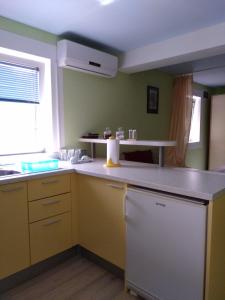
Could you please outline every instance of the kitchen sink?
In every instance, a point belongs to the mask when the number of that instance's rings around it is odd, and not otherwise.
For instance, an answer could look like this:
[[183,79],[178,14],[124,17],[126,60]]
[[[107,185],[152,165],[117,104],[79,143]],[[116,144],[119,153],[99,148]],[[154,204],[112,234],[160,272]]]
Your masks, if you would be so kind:
[[8,170],[0,169],[0,176],[5,176],[9,175],[20,174],[20,172],[18,171],[12,170]]

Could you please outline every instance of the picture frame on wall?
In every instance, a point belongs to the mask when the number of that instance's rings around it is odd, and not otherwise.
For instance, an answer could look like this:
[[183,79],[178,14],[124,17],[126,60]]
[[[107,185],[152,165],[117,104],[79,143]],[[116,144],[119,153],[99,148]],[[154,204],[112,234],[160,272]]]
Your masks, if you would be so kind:
[[147,86],[147,113],[151,113],[158,114],[159,102],[159,88],[151,86]]

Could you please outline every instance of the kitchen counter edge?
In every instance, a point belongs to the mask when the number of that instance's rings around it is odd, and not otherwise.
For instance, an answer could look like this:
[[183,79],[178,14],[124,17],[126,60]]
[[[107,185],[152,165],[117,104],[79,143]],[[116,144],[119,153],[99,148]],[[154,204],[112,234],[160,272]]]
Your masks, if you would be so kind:
[[[63,174],[77,173],[120,182],[141,187],[188,197],[193,197],[197,199],[211,201],[221,196],[225,195],[225,174],[220,174],[207,171],[202,171],[190,169],[174,168],[160,168],[155,165],[151,165],[143,163],[127,162],[122,162],[122,168],[106,168],[103,166],[104,162],[103,160],[96,160],[96,161],[89,163],[74,165],[68,163],[64,163],[56,170],[34,173],[12,175],[0,177],[0,185],[31,180],[49,176],[53,176]],[[183,174],[195,175],[199,178],[203,178],[207,176],[212,178],[216,176],[219,178],[222,184],[219,188],[209,191],[202,189],[193,189],[186,188],[184,184],[181,185],[177,184],[169,184],[159,180],[154,180],[154,171],[157,177],[166,175],[171,176],[175,175],[179,177],[185,176]],[[153,176],[153,178],[148,180],[142,176],[144,172]],[[136,173],[131,174],[135,169]],[[207,188],[207,181],[206,183],[205,182]]]

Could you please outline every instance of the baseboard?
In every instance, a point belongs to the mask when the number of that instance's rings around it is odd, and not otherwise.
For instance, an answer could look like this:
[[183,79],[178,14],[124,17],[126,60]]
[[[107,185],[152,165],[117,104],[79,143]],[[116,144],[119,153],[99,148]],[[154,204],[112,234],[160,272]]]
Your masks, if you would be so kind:
[[114,274],[116,276],[122,279],[124,279],[124,275],[125,271],[120,268],[116,266],[102,258],[90,251],[86,249],[81,246],[79,247],[80,255],[97,264],[103,268]]

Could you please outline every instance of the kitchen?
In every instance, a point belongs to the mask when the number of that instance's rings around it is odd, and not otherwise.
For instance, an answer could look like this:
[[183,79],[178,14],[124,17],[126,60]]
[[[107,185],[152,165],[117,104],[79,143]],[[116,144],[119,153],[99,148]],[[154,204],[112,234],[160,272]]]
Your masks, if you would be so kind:
[[[106,126],[110,126],[115,132],[118,126],[122,126],[126,129],[131,128],[136,128],[140,139],[152,140],[156,139],[161,140],[166,140],[168,136],[169,123],[170,119],[172,86],[173,76],[156,70],[152,71],[144,71],[130,75],[119,72],[116,78],[108,79],[65,69],[63,71],[63,90],[59,91],[64,95],[64,114],[60,124],[61,136],[64,135],[64,146],[68,148],[75,147],[83,147],[83,144],[77,144],[79,137],[83,134],[94,130],[101,133]],[[1,17],[0,21],[1,29],[19,34],[21,36],[26,36],[44,42],[55,45],[58,38],[55,35],[41,31]],[[146,85],[158,86],[160,90],[159,109],[159,114],[154,115],[146,113]],[[97,155],[105,157],[105,146],[101,146],[97,148]]]

